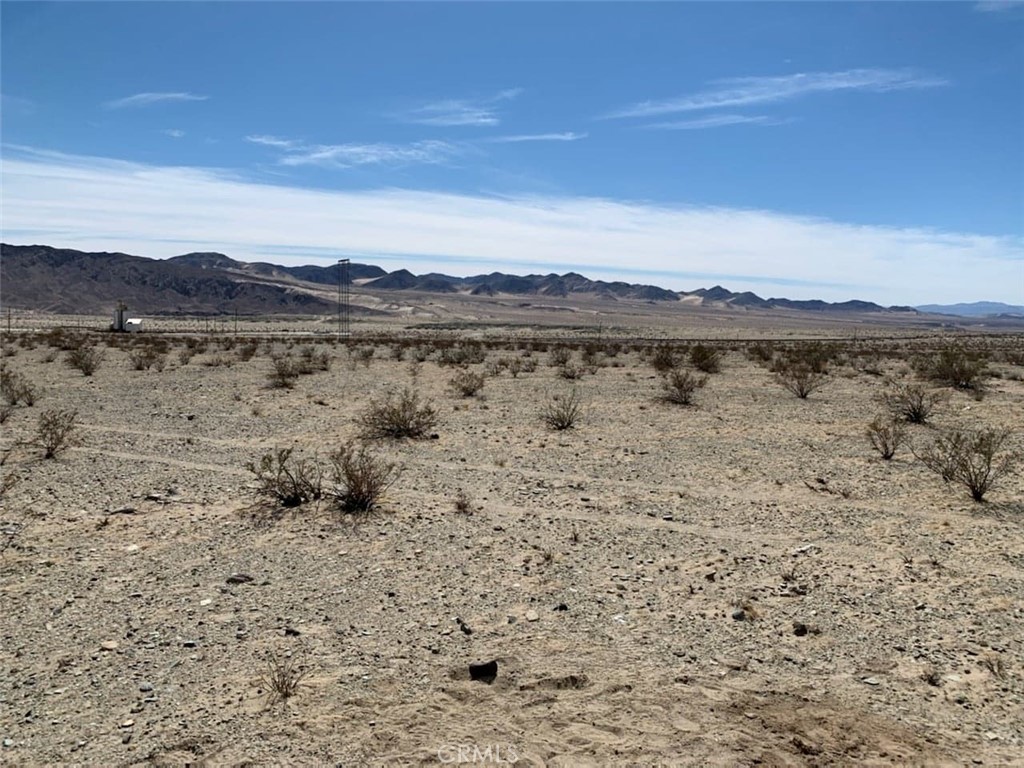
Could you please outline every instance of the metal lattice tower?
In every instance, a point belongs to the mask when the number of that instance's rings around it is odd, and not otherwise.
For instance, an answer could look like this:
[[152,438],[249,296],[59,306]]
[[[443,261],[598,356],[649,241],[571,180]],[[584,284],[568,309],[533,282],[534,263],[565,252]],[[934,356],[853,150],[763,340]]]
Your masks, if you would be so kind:
[[350,336],[351,310],[350,300],[351,295],[350,259],[338,259],[338,337]]

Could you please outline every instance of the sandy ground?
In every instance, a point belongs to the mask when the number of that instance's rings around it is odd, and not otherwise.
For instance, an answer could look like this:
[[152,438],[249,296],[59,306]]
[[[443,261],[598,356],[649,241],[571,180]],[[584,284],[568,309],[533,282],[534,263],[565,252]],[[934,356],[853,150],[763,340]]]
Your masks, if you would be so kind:
[[[267,349],[244,363],[215,343],[183,365],[173,349],[163,370],[133,371],[125,351],[112,347],[92,378],[68,368],[49,346],[6,346],[3,361],[38,385],[36,405],[16,408],[3,426],[4,447],[32,439],[40,411],[76,407],[84,442],[49,461],[31,445],[16,446],[3,470],[19,477],[0,514],[9,545],[0,557],[0,762],[10,765],[262,764],[429,765],[466,763],[536,765],[1024,765],[1024,477],[1008,475],[983,505],[924,469],[905,448],[886,463],[867,444],[864,427],[880,409],[881,377],[834,365],[826,386],[802,402],[776,384],[771,373],[733,350],[690,409],[658,403],[659,378],[637,352],[621,352],[578,382],[586,410],[576,429],[552,433],[538,416],[542,404],[570,387],[537,351],[535,372],[489,377],[479,398],[460,398],[446,385],[454,370],[425,361],[416,372],[379,345],[370,366],[354,365],[345,349],[328,345],[332,370],[300,378],[294,389],[269,389]],[[311,505],[270,519],[251,515],[254,481],[244,465],[276,446],[321,456],[355,438],[357,414],[387,390],[412,385],[440,410],[436,440],[373,443],[371,448],[403,468],[380,510],[356,519]],[[934,416],[934,426],[1020,426],[1024,421],[1024,370],[1004,363],[983,402],[957,392]],[[262,677],[270,661],[289,659],[307,672],[294,698],[271,704]],[[491,685],[469,679],[468,664],[497,659],[499,674]],[[472,499],[470,514],[454,510],[460,488]],[[936,427],[915,425],[910,432],[923,445]],[[909,373],[905,361],[886,359],[885,373]],[[499,350],[487,360],[523,355],[523,350]]]

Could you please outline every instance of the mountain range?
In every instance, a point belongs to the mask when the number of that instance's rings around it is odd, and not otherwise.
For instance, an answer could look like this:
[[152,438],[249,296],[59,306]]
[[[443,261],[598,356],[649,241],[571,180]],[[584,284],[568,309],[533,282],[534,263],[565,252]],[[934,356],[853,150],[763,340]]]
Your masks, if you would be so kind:
[[[337,310],[333,291],[339,284],[339,265],[291,267],[261,262],[241,262],[217,252],[195,252],[160,260],[111,252],[92,253],[40,245],[0,244],[0,284],[4,306],[60,313],[107,313],[119,300],[150,314],[328,314]],[[463,294],[480,297],[510,295],[566,298],[585,296],[611,301],[674,302],[685,300],[708,306],[852,313],[917,312],[912,306],[884,307],[864,300],[833,303],[817,300],[766,299],[750,292],[735,293],[720,286],[681,293],[652,285],[593,280],[576,273],[519,276],[497,272],[469,277],[457,277],[436,273],[416,275],[405,269],[388,272],[376,265],[350,263],[349,279],[360,291]],[[381,311],[352,305],[354,313],[376,313]]]

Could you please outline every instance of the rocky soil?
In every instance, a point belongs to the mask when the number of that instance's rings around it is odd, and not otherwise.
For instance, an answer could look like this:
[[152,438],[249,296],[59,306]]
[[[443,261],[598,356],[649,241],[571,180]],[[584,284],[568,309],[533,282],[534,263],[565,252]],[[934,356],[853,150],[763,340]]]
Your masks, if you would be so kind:
[[[127,350],[111,347],[90,378],[64,364],[65,351],[5,341],[3,363],[37,385],[37,402],[15,407],[3,427],[4,475],[18,480],[3,499],[0,569],[0,762],[11,765],[269,764],[424,765],[481,762],[527,765],[1021,765],[1024,749],[1024,478],[1019,470],[1003,479],[982,504],[925,469],[905,447],[885,462],[869,447],[864,427],[880,409],[881,376],[834,363],[824,388],[800,401],[736,348],[687,408],[658,402],[660,378],[635,350],[599,356],[600,368],[570,383],[536,351],[536,371],[490,375],[479,397],[462,398],[447,385],[456,369],[395,359],[384,345],[365,366],[343,348],[317,341],[332,358],[331,369],[300,378],[293,389],[269,388],[270,351],[264,343],[248,362],[215,340],[185,363],[177,342],[160,370],[133,370]],[[367,515],[343,516],[323,502],[273,514],[255,509],[250,463],[277,446],[320,457],[356,439],[358,414],[387,390],[413,386],[440,411],[435,440],[373,441],[371,450],[403,468],[379,509]],[[1024,423],[1024,368],[1003,363],[983,401],[956,391],[927,425],[909,428],[917,446],[947,426],[1018,428]],[[77,408],[82,442],[47,461],[31,443],[41,411]],[[576,385],[584,399],[584,414],[573,430],[553,432],[540,420],[541,407]],[[266,681],[271,667],[289,665],[304,674],[293,697],[274,702]],[[469,664],[497,660],[492,683],[470,679]],[[905,360],[885,358],[882,373],[911,376]],[[488,363],[528,352],[489,350]],[[460,490],[469,498],[469,511],[455,510]]]

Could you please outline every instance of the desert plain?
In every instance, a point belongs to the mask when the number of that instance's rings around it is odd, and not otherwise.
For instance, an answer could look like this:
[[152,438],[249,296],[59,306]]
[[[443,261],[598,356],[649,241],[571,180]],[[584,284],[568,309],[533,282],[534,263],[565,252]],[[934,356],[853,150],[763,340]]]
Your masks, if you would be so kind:
[[[35,318],[4,337],[2,363],[34,386],[33,404],[17,403],[5,415],[0,593],[0,762],[6,765],[383,765],[512,764],[528,766],[763,765],[1023,765],[1024,743],[1024,483],[1019,462],[978,502],[922,465],[907,444],[884,461],[865,435],[891,379],[944,391],[927,424],[905,427],[916,451],[947,429],[1012,429],[1008,449],[1020,450],[1024,420],[1024,338],[1017,332],[913,326],[894,319],[831,323],[801,314],[773,324],[758,316],[699,314],[650,319],[637,312],[603,319],[573,311],[496,316],[424,309],[353,323],[348,337],[334,335],[331,318],[236,329],[230,321],[150,329],[138,335],[104,333],[102,318]],[[282,447],[311,461],[362,443],[400,473],[371,512],[345,514],[324,498],[283,510],[260,500],[250,463]],[[360,418],[390,393],[408,390],[438,414],[424,439],[360,439]],[[653,357],[667,343],[689,371],[688,349],[700,341],[720,352],[720,367],[686,406],[667,403]],[[984,396],[922,382],[911,364],[952,344],[975,350],[988,359]],[[814,341],[828,358],[823,385],[802,400],[779,384],[772,357]],[[76,412],[75,440],[50,459],[37,444],[39,415],[53,409]],[[314,354],[322,367],[283,386],[273,386],[274,357]],[[575,390],[582,404],[572,429],[550,429],[542,411]],[[67,365],[68,349],[85,343],[103,354],[92,376]],[[463,397],[449,382],[465,370],[485,377],[477,394]],[[470,679],[469,665],[495,661],[498,673],[490,682]],[[273,672],[295,677],[291,696],[273,696]],[[149,345],[158,361],[139,370],[137,352]],[[556,359],[567,349],[571,373]]]

